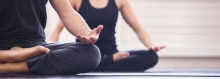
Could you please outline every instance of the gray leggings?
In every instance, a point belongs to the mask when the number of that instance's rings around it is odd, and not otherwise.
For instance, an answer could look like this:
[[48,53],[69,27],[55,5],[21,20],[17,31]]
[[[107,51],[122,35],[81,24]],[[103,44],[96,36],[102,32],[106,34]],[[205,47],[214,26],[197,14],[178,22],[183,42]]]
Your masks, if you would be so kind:
[[96,46],[92,45],[88,45],[77,43],[79,44],[68,43],[70,44],[49,44],[43,45],[51,50],[48,54],[43,54],[32,58],[27,61],[27,62],[29,69],[29,74],[34,75],[70,75],[74,74],[83,73],[91,71],[95,69],[99,63],[101,58],[99,50]]

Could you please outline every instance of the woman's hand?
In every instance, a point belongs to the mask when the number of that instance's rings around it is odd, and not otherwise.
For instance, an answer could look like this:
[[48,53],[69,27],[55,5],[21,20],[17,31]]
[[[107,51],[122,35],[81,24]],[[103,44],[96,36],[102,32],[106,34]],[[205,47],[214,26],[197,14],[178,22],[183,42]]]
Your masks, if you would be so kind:
[[152,50],[155,52],[157,52],[162,49],[166,47],[164,46],[154,46],[149,49]]

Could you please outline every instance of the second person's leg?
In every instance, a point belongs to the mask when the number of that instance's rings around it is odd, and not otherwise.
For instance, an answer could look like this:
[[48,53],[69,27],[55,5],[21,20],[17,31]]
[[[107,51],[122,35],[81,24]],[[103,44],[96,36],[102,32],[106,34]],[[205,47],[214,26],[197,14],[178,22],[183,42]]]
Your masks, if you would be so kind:
[[141,50],[137,51],[129,51],[130,55],[129,57],[128,55],[128,57],[112,63],[112,64],[100,66],[94,71],[105,72],[141,72],[146,70],[147,69],[151,68],[156,65],[158,61],[158,57],[156,53],[151,50],[147,51],[148,50]]

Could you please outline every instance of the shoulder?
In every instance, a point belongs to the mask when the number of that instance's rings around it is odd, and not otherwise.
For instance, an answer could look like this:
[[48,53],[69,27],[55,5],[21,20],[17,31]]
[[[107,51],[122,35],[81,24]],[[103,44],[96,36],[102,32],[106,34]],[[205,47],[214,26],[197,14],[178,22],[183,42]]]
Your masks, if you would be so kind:
[[76,10],[78,9],[82,2],[82,0],[69,0],[70,3],[72,7]]
[[115,0],[117,6],[120,10],[124,5],[128,4],[129,1],[127,0]]
[[71,5],[75,5],[82,2],[82,0],[69,0],[69,1]]

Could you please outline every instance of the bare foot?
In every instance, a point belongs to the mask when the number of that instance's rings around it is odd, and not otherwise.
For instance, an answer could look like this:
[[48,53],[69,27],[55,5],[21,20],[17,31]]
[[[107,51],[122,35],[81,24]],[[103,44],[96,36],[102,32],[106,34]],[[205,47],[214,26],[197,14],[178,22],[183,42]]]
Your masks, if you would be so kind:
[[113,61],[118,61],[127,57],[131,55],[127,52],[118,52],[114,54],[113,55]]
[[[32,48],[36,48],[36,52],[40,52],[41,50],[41,53],[48,53],[50,50],[47,48],[39,45]],[[25,48],[23,49],[27,49],[29,48]]]
[[[38,45],[33,47],[28,48],[24,48],[18,47],[16,46],[11,48],[10,50],[16,51],[19,52],[21,52],[19,51],[23,52],[23,50],[27,50],[40,52],[41,51],[43,53],[48,53],[50,50],[48,48]],[[16,53],[17,52],[15,52],[15,53]]]
[[48,48],[41,46],[38,45],[38,46],[31,47],[29,48],[13,47],[11,50],[1,51],[2,53],[0,55],[1,59],[0,57],[0,61],[2,63],[10,63],[21,62],[25,61],[30,58],[38,55],[48,53],[50,50]]
[[9,50],[18,50],[23,49],[23,48],[16,46],[14,47],[13,47]]

